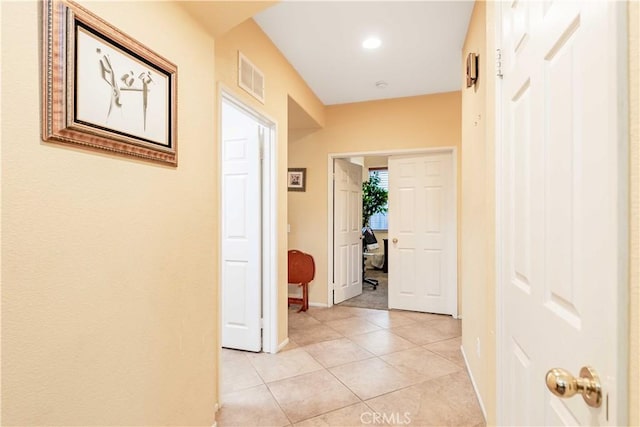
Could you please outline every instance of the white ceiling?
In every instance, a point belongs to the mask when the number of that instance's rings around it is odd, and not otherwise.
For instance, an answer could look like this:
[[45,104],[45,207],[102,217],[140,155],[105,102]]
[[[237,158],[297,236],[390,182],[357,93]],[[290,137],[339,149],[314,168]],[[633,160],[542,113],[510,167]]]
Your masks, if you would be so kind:
[[[253,16],[256,21],[325,105],[338,104],[452,91],[461,89],[461,52],[474,1],[442,1],[283,1]],[[382,47],[369,51],[362,48],[362,41],[372,35],[381,38]],[[384,81],[389,85],[383,89],[376,87],[377,81]]]

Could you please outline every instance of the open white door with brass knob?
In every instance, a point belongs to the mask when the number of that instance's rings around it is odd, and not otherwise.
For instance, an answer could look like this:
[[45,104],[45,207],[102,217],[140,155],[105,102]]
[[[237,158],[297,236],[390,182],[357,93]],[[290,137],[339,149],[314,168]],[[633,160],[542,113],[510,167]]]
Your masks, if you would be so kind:
[[[500,345],[497,361],[496,425],[611,426],[627,425],[630,402],[627,347],[629,246],[628,241],[628,167],[627,50],[628,2],[600,1],[502,1],[486,3],[487,11],[494,6],[501,23],[495,26],[502,35],[496,41],[504,69],[502,79],[496,79],[499,131],[494,150],[498,157],[496,171],[496,243],[499,284],[496,288],[498,306],[496,336]],[[574,377],[562,369],[547,370],[555,366],[576,369],[588,362],[598,370],[597,377],[589,367]],[[549,389],[561,398],[581,393],[588,405],[577,399],[556,399],[541,386],[545,375]],[[486,300],[470,301],[468,306],[490,302],[492,291]],[[471,344],[468,336],[462,339],[469,357]],[[468,252],[476,243],[466,239]]]
[[546,375],[546,384],[549,390],[555,395],[562,398],[569,398],[578,393],[582,394],[584,400],[589,406],[597,408],[601,406],[602,400],[602,390],[600,380],[595,370],[589,366],[581,367],[580,377],[576,378],[566,370],[561,368],[554,368],[548,371]]

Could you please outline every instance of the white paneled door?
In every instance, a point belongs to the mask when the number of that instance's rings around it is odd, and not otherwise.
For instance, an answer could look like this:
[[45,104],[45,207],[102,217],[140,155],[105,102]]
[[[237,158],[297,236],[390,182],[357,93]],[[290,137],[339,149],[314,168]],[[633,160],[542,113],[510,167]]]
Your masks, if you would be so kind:
[[253,117],[225,99],[222,104],[222,142],[221,146],[222,190],[221,198],[222,206],[221,226],[222,240],[221,245],[222,347],[252,351],[260,351],[262,346],[261,337],[261,294],[262,288],[261,265],[261,172],[260,151],[262,127]]
[[342,159],[334,159],[334,299],[334,304],[337,304],[362,293],[362,244],[361,240],[362,232],[362,167]]
[[389,308],[457,315],[456,236],[456,219],[454,181],[454,158],[452,152],[389,157],[389,255]]
[[[626,78],[618,39],[627,39],[623,32],[626,6],[623,2],[595,1],[515,1],[497,4],[502,23],[503,78],[501,104],[503,125],[500,161],[500,268],[502,325],[499,371],[499,423],[503,425],[624,425],[626,411],[625,398],[625,336],[619,332],[622,307],[618,294],[625,286],[626,255],[624,229],[627,197],[624,158],[625,143],[623,129],[626,114],[620,93],[624,90]],[[564,375],[580,376],[581,368],[590,366],[598,373],[603,397],[597,402],[597,391],[589,392],[593,406],[589,406],[579,391],[574,397],[557,397],[550,390],[568,394],[571,382],[552,384]],[[567,373],[558,370],[546,375],[553,368],[563,368]]]

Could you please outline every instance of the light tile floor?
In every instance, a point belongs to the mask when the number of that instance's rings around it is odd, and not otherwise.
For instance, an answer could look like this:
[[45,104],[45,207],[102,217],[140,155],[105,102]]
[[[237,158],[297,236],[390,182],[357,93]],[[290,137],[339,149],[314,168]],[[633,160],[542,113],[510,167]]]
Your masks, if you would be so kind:
[[222,349],[222,406],[217,416],[217,426],[362,426],[396,425],[405,426],[485,426],[484,420],[465,367],[460,350],[461,340],[460,321],[447,316],[400,311],[389,311],[335,306],[329,309],[311,307],[306,313],[297,313],[293,308],[289,312],[289,345],[278,354],[252,353]]

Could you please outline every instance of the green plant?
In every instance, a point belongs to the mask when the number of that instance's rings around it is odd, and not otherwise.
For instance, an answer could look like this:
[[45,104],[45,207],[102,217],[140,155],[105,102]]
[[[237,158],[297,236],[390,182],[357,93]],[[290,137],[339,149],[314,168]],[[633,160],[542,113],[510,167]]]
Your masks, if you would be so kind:
[[362,208],[363,218],[363,227],[368,226],[371,216],[377,213],[383,213],[387,212],[388,191],[380,186],[380,178],[377,172],[374,172],[368,181],[363,182],[362,186],[363,194],[363,204]]

